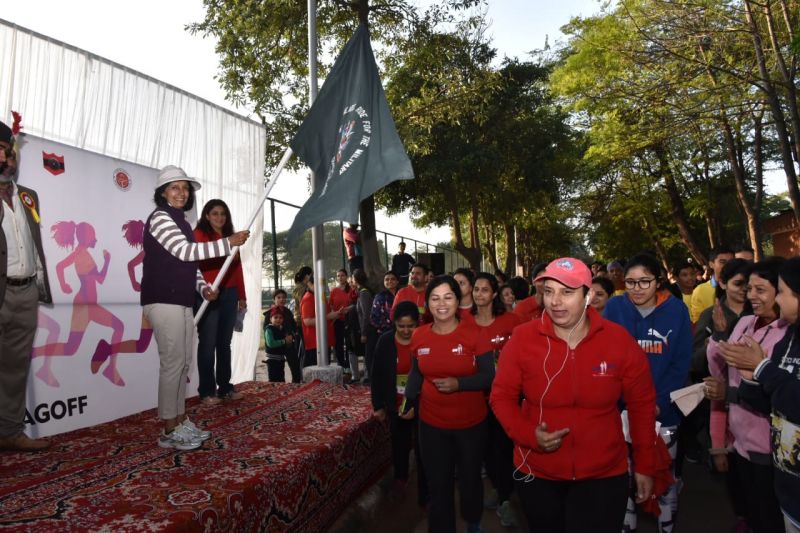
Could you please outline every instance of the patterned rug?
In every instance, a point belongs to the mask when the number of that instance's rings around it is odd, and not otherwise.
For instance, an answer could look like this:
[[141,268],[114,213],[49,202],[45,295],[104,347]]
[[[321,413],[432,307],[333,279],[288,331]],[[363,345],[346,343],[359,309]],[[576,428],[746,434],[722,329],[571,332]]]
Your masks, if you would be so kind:
[[0,529],[32,532],[87,531],[139,532],[144,531],[325,531],[358,495],[381,476],[388,466],[390,449],[387,428],[373,418],[368,388],[316,383],[298,385],[251,382],[236,387],[246,396],[243,400],[204,407],[195,397],[187,403],[189,415],[197,425],[214,433],[201,449],[185,452],[159,448],[156,442],[160,425],[155,409],[105,424],[55,436],[51,450],[40,454],[0,453]]

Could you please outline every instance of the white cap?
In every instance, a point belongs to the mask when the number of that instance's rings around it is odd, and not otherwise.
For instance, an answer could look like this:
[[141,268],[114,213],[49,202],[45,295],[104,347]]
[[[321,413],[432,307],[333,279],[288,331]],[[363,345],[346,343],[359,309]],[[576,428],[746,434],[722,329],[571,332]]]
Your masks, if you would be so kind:
[[176,181],[185,181],[189,182],[195,191],[199,190],[201,188],[201,184],[196,179],[188,177],[186,173],[182,168],[172,165],[168,165],[161,169],[157,175],[156,188],[157,189],[166,184]]

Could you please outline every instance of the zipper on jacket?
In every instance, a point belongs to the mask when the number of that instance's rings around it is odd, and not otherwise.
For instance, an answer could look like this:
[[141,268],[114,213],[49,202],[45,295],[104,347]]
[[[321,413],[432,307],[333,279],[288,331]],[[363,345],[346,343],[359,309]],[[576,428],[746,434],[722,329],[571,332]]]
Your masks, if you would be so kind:
[[[576,396],[577,392],[576,381],[575,349],[570,348],[568,344],[567,346],[570,351],[569,356],[571,361],[572,391],[573,402],[572,407],[572,426],[571,430],[574,429],[575,421],[575,412],[577,407]],[[576,464],[575,460],[576,458],[574,442],[574,438],[570,440],[570,444],[572,459],[572,480],[576,481]]]

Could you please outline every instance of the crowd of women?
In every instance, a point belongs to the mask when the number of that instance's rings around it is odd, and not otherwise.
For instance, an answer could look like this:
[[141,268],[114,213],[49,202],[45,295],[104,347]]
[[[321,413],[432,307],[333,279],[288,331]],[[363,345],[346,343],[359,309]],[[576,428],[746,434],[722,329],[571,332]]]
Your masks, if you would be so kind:
[[[711,253],[710,279],[698,284],[697,270],[688,262],[669,271],[650,253],[590,268],[575,258],[562,258],[533,268],[533,291],[524,279],[460,269],[450,275],[432,277],[424,265],[414,264],[408,286],[398,290],[398,277],[390,271],[383,276],[384,290],[372,297],[363,271],[339,272],[328,302],[332,327],[338,362],[358,379],[358,356],[363,354],[376,417],[389,423],[396,492],[408,491],[410,451],[415,450],[418,504],[427,509],[430,532],[456,531],[455,484],[458,488],[460,515],[470,532],[479,531],[484,507],[495,509],[505,527],[517,524],[509,499],[515,490],[532,531],[634,531],[639,509],[657,514],[659,531],[675,531],[683,460],[705,460],[725,476],[738,532],[798,531],[800,517],[800,342],[796,342],[800,296],[800,258],[754,261],[747,254],[719,248]],[[695,382],[706,398],[688,417],[676,408],[670,394]],[[340,345],[339,334],[351,329],[358,334]],[[483,494],[482,471],[491,482],[491,494]],[[305,296],[312,285],[301,276]],[[366,350],[347,349],[360,342]],[[308,318],[300,305],[304,328]]]
[[[660,532],[675,530],[683,458],[699,452],[724,476],[740,532],[800,531],[800,342],[796,342],[800,299],[800,258],[753,261],[746,251],[713,250],[709,280],[697,285],[698,274],[690,263],[676,266],[669,275],[656,258],[645,252],[627,260],[589,266],[574,258],[560,258],[532,269],[532,290],[524,279],[458,269],[452,275],[434,276],[424,264],[414,264],[405,288],[391,270],[383,275],[383,290],[373,296],[364,270],[336,272],[336,285],[324,297],[329,344],[351,382],[370,384],[375,416],[389,425],[396,492],[405,492],[410,474],[410,451],[415,450],[418,503],[427,509],[430,532],[456,531],[455,484],[458,488],[460,515],[470,532],[479,531],[484,507],[495,509],[505,527],[518,522],[509,500],[515,490],[532,531],[634,531],[639,508],[657,513]],[[211,436],[188,419],[185,407],[186,380],[192,361],[195,310],[204,299],[211,304],[198,325],[198,391],[204,405],[242,398],[231,384],[231,339],[236,317],[247,308],[240,265],[236,262],[216,290],[212,286],[224,257],[247,240],[249,231],[234,232],[229,209],[221,199],[205,204],[194,231],[186,219],[200,185],[179,168],[169,166],[159,173],[154,197],[155,207],[144,227],[141,296],[144,317],[152,326],[160,357],[158,411],[164,425],[157,444],[183,450],[195,449]],[[264,319],[269,380],[284,381],[287,362],[294,382],[302,380],[301,367],[317,364],[315,300],[311,268],[298,271],[292,296],[279,289]],[[671,401],[671,393],[696,382],[707,399],[686,417]],[[484,496],[482,471],[487,474],[493,490]]]

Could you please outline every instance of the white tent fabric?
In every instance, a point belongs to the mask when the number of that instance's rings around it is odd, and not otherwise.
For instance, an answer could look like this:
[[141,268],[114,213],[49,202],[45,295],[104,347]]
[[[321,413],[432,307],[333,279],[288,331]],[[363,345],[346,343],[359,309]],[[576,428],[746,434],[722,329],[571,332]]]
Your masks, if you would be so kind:
[[[171,164],[179,165],[203,184],[197,198],[199,207],[212,198],[222,198],[231,208],[235,228],[240,228],[254,208],[264,183],[265,131],[261,125],[179,89],[95,55],[0,19],[0,118],[10,125],[11,109],[22,114],[24,132],[87,150],[155,168]],[[261,214],[251,229],[253,236],[241,250],[249,307],[242,334],[234,334],[233,382],[251,380],[260,337],[261,269],[263,218]]]

